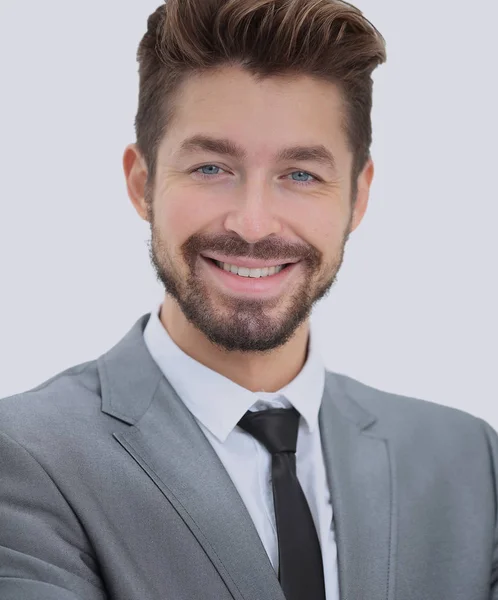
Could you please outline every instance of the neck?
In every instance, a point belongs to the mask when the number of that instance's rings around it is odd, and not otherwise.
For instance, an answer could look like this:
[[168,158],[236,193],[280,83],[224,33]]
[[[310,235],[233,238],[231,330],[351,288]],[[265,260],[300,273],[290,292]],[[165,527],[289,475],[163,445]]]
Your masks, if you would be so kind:
[[254,353],[227,351],[215,345],[200,331],[187,320],[176,302],[167,296],[161,310],[160,318],[163,325],[172,339],[182,351],[198,362],[228,378],[242,387],[254,392],[260,391],[275,392],[283,388],[297,376],[305,364],[309,334],[309,321],[305,322],[296,332],[294,336],[284,346],[265,353]]

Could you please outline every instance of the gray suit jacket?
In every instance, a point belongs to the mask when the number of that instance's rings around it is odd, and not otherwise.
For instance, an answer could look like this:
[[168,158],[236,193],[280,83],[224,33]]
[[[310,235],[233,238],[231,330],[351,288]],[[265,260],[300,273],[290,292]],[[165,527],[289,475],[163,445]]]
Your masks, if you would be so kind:
[[[211,445],[148,353],[142,335],[149,315],[143,316],[123,340],[96,361],[74,367],[29,392],[0,401],[0,600],[285,600],[276,575],[243,502]],[[456,410],[379,391],[343,375],[329,372],[319,419],[333,505],[342,600],[498,600],[497,476],[498,444],[496,433],[484,422]]]

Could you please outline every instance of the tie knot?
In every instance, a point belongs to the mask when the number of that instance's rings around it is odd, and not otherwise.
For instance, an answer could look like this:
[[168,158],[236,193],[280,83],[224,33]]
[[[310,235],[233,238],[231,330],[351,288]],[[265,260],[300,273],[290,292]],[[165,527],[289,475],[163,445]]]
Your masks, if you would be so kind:
[[272,455],[281,452],[296,452],[297,440],[300,414],[295,408],[287,409],[282,409],[278,408],[254,412],[248,411],[239,422],[238,425],[265,446]]

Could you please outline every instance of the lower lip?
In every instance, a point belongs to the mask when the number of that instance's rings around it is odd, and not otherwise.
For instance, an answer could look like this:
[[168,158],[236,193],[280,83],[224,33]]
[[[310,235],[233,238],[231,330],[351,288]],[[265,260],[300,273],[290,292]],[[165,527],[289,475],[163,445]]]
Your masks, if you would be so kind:
[[299,267],[299,263],[292,264],[276,274],[261,278],[243,277],[221,269],[215,264],[211,260],[201,257],[201,261],[206,267],[210,276],[214,278],[218,284],[228,292],[244,295],[261,296],[271,297],[279,294],[288,281]]

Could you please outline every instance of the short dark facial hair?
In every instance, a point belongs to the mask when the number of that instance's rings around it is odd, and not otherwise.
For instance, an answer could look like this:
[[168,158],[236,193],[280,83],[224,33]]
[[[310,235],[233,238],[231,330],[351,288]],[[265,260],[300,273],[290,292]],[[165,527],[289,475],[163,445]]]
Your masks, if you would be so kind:
[[[175,266],[166,250],[155,222],[151,197],[148,204],[151,229],[150,258],[158,281],[163,284],[166,292],[176,301],[187,320],[206,336],[211,342],[221,349],[246,353],[267,353],[286,344],[310,315],[314,305],[327,295],[335,282],[344,258],[345,246],[350,234],[350,220],[337,260],[320,275],[323,270],[323,254],[312,245],[301,243],[290,243],[268,237],[254,244],[249,244],[237,235],[217,235],[195,234],[189,237],[181,247],[179,253],[187,266],[189,273],[183,280],[175,271]],[[305,279],[294,295],[282,318],[275,317],[269,318],[265,313],[265,309],[275,308],[280,300],[266,301],[255,299],[242,299],[225,296],[223,301],[224,315],[216,312],[203,283],[196,274],[196,268],[201,254],[209,251],[221,253],[225,256],[257,258],[263,260],[279,260],[283,264],[290,259],[300,259],[305,273]]]

